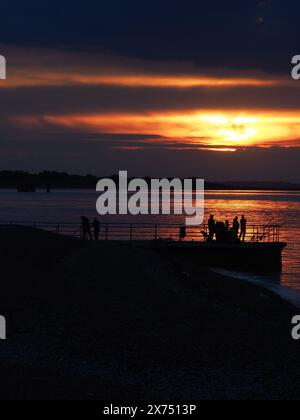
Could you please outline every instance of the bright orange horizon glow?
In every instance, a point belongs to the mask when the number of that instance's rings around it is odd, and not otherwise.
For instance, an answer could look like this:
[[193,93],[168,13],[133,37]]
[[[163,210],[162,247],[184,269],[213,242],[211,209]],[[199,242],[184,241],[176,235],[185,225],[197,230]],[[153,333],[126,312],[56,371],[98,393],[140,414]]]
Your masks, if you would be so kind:
[[83,130],[96,133],[129,134],[137,134],[158,135],[165,138],[160,140],[167,142],[174,138],[183,144],[187,143],[200,147],[204,144],[208,147],[220,146],[225,151],[232,151],[235,147],[252,146],[258,146],[269,147],[274,145],[287,146],[293,141],[299,139],[298,145],[300,146],[300,112],[294,112],[286,111],[282,112],[260,111],[209,111],[166,113],[126,114],[68,115],[48,115],[41,117],[21,117],[14,120],[20,124],[38,127],[45,123],[58,127],[66,127],[78,131]]

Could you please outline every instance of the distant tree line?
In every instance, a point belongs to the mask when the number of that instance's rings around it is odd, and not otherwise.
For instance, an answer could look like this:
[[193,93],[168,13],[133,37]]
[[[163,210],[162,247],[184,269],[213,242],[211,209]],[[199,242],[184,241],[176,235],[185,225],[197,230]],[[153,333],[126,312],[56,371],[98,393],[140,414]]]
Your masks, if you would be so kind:
[[49,186],[52,188],[94,188],[98,180],[97,176],[89,175],[84,176],[78,175],[72,175],[62,172],[55,172],[45,171],[37,174],[19,171],[0,171],[0,188],[11,188],[13,189],[23,187],[46,188]]
[[[75,189],[95,189],[97,183],[101,177],[89,174],[85,175],[73,175],[65,172],[45,171],[38,173],[32,173],[20,171],[0,171],[0,188],[5,189],[18,189],[22,190],[47,189],[60,189],[64,188]],[[276,190],[274,189],[296,190],[300,190],[300,184],[281,183],[249,182],[232,182],[224,183],[206,182],[204,187],[208,190],[234,190],[239,189],[244,190],[251,189],[255,190],[264,189]],[[115,181],[116,185],[118,185],[119,175],[116,174],[105,178],[109,178]],[[149,185],[151,181],[151,177],[144,177],[144,179]],[[196,178],[192,178],[195,186]]]
[[[95,189],[97,183],[101,177],[98,177],[94,175],[72,175],[64,172],[46,171],[34,174],[32,173],[20,171],[0,171],[0,188],[18,189],[25,188],[23,189],[37,188],[35,189],[46,188],[56,189],[65,188],[70,188]],[[213,189],[223,189],[227,188],[226,185],[215,183],[208,183],[206,187]],[[115,181],[116,185],[118,185],[119,175],[112,175],[104,178],[109,178]],[[144,179],[150,186],[151,179],[150,177],[144,177]],[[197,178],[193,178],[195,183]]]

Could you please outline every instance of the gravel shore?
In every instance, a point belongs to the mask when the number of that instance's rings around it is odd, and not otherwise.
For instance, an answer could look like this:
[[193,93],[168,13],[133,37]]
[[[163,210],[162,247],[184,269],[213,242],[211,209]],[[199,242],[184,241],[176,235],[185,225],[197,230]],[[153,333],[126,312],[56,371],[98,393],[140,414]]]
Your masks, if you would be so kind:
[[6,341],[0,341],[0,399],[41,399],[142,400],[157,399],[161,400],[244,399],[298,399],[300,395],[300,343],[291,340],[291,319],[298,311],[270,293],[256,286],[227,278],[198,267],[190,261],[164,257],[153,250],[141,248],[123,243],[89,243],[36,230],[17,227],[0,227],[1,249],[0,314],[7,318],[8,336]]

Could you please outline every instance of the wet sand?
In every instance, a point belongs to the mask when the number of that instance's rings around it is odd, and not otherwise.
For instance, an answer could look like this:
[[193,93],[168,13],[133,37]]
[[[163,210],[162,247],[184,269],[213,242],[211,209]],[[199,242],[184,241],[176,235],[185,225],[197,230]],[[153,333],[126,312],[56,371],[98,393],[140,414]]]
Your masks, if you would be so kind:
[[0,399],[109,399],[158,400],[245,399],[298,399],[300,391],[300,343],[292,341],[290,321],[297,311],[274,295],[256,286],[227,278],[198,267],[190,262],[160,255],[154,251],[120,243],[88,243],[25,228],[0,227],[1,249],[0,314],[6,316],[8,325],[8,340],[0,342]]

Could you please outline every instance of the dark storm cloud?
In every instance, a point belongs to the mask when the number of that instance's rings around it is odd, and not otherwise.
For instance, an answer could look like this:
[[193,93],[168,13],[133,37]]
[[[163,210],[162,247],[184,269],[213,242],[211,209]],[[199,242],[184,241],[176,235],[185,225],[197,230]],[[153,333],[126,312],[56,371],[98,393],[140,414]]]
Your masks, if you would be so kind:
[[4,2],[1,6],[1,17],[0,36],[1,42],[23,45],[55,47],[86,51],[90,50],[110,52],[122,55],[158,60],[192,60],[202,67],[258,68],[270,71],[288,71],[291,56],[298,52],[300,32],[298,19],[300,12],[300,4],[298,0],[273,0],[269,1],[249,0],[214,1],[184,0],[154,0],[150,1],[122,0],[73,2],[64,0],[58,1],[39,1],[29,0],[25,2]]
[[0,90],[0,111],[2,115],[42,115],[49,114],[60,115],[78,113],[82,114],[148,112],[180,110],[223,109],[262,109],[277,110],[299,109],[299,102],[300,84],[293,87],[244,88],[218,89],[195,88],[191,89],[161,88],[133,88],[106,86],[35,87]]

